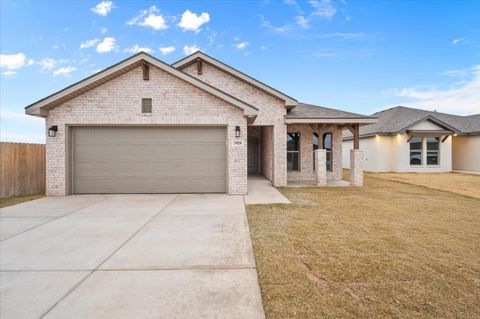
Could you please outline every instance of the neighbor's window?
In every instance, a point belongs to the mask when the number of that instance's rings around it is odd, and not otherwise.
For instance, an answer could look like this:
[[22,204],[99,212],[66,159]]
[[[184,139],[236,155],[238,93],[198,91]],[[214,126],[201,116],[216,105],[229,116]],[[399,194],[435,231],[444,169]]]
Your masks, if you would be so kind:
[[299,171],[299,161],[300,139],[300,133],[287,133],[287,170],[290,171]]
[[412,137],[410,141],[410,165],[422,165],[422,150],[423,138],[419,137]]
[[313,154],[313,170],[315,170],[316,165],[315,150],[319,149],[318,148],[318,135],[317,133],[313,133],[312,136]]
[[332,133],[327,133],[323,134],[323,148],[326,149],[326,167],[327,171],[332,171]]
[[427,156],[426,161],[427,165],[439,165],[439,161],[440,147],[439,149],[440,143],[439,138],[431,137],[430,137],[426,139],[426,142]]

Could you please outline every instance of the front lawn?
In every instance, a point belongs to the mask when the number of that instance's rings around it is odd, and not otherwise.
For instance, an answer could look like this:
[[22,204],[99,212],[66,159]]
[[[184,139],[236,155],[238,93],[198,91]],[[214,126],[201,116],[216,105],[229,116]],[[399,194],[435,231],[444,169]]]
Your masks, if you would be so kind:
[[370,174],[365,177],[365,188],[288,188],[280,189],[293,203],[289,205],[252,205],[247,207],[247,211],[265,310],[268,318],[356,318],[360,317],[377,318],[479,318],[480,311],[480,199],[374,177]]
[[440,190],[443,190],[473,197],[480,198],[480,174],[471,174],[451,172],[452,173],[373,173],[372,176],[418,185]]

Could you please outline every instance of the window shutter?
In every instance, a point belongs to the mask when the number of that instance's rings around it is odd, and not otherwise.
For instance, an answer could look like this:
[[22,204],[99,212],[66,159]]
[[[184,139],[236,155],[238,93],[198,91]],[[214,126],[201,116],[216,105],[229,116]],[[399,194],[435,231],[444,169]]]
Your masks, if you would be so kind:
[[142,113],[152,113],[152,99],[150,98],[142,98]]

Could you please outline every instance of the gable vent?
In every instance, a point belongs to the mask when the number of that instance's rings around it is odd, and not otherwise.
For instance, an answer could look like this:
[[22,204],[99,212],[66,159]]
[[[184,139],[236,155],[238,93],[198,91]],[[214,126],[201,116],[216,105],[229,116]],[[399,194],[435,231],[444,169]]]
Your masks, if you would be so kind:
[[152,113],[152,99],[150,98],[142,98],[142,113]]

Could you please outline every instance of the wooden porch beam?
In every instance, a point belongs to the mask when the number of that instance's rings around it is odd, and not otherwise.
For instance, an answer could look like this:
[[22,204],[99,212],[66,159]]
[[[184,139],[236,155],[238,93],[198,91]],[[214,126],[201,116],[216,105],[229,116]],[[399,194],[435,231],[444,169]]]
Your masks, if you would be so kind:
[[355,150],[359,150],[359,125],[357,124],[355,124],[353,128],[354,128],[354,134],[353,132],[354,138],[354,148]]
[[202,61],[199,57],[197,60],[196,58],[197,69],[197,73],[198,75],[202,75]]
[[144,61],[142,64],[143,76],[143,80],[149,80],[149,67],[148,63]]

